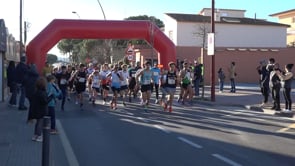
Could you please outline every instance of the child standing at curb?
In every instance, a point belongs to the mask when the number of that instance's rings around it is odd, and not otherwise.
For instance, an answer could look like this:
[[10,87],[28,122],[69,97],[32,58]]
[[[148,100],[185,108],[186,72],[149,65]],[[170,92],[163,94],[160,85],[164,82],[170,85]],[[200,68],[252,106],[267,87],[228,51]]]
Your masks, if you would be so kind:
[[49,98],[46,91],[47,83],[46,79],[43,77],[41,77],[37,80],[36,85],[36,89],[33,96],[32,101],[32,109],[28,111],[32,111],[31,114],[31,115],[29,120],[36,119],[36,122],[34,131],[34,135],[32,138],[33,141],[41,142],[43,141],[42,136],[43,117],[47,114],[48,108],[48,102],[53,99],[53,95],[49,95]]
[[58,87],[55,83],[55,77],[51,75],[47,77],[48,84],[47,85],[47,93],[53,95],[53,99],[48,103],[48,114],[51,118],[51,128],[50,133],[53,134],[57,134],[57,132],[55,124],[56,118],[55,119],[55,114],[56,98],[61,95],[62,95],[62,93]]

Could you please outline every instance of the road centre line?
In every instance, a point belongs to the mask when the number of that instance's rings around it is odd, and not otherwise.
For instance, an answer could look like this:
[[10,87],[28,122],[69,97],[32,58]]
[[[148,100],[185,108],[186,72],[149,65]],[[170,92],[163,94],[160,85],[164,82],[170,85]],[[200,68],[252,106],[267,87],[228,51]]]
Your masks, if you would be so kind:
[[159,129],[168,134],[170,133],[170,131],[158,125],[152,125],[156,128]]
[[219,154],[213,154],[211,155],[227,163],[232,166],[242,166],[242,165],[235,162]]
[[285,128],[283,128],[277,131],[278,132],[280,133],[285,132],[288,130],[293,129],[295,129],[295,123],[293,124],[292,124]]
[[199,149],[204,148],[202,146],[195,143],[183,137],[178,137],[179,140],[183,141],[183,142],[188,144],[194,147]]
[[61,137],[61,141],[64,148],[66,157],[68,162],[70,166],[79,166],[78,160],[77,159],[70,144],[68,139],[65,133],[60,121],[57,118],[56,123],[56,127],[58,128],[60,139]]

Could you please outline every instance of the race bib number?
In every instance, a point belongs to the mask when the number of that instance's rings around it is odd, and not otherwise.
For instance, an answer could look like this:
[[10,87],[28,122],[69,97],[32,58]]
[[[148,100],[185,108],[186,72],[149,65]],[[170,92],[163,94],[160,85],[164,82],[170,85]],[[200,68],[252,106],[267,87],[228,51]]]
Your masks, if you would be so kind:
[[135,74],[130,75],[133,77],[135,77]]
[[149,80],[145,80],[144,83],[144,85],[148,85],[152,82]]
[[158,76],[160,74],[158,72],[154,72],[153,74],[154,76]]
[[50,73],[46,73],[46,77],[50,76],[52,74]]
[[93,80],[93,84],[98,84],[99,82],[99,80],[95,79]]
[[61,85],[65,85],[67,82],[67,80],[65,79],[61,79],[60,82]]
[[171,84],[175,84],[175,79],[168,78],[168,84],[173,85]]
[[79,82],[84,83],[85,82],[85,78],[79,78]]
[[133,59],[133,55],[127,55],[127,59],[130,61],[134,60]]

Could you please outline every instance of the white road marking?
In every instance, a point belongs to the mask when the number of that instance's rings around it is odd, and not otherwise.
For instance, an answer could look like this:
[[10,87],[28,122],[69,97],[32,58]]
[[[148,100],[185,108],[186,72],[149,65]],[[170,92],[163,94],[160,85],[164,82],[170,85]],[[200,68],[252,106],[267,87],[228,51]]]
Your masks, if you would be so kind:
[[178,139],[196,148],[201,149],[202,147],[202,146],[195,143],[187,139],[182,137],[178,137]]
[[255,120],[260,121],[267,121],[264,119],[256,118],[252,118]]
[[56,127],[58,128],[60,139],[61,137],[61,141],[65,151],[65,154],[67,158],[68,162],[70,166],[79,166],[78,160],[77,159],[70,144],[68,139],[65,133],[60,121],[58,120],[56,120]]
[[121,112],[131,116],[134,116],[134,114],[125,110],[122,109],[122,110],[119,111]]
[[150,121],[146,119],[141,117],[135,117],[140,120],[141,120],[146,123],[148,123]]
[[227,163],[232,166],[242,166],[242,165],[231,160],[221,155],[217,154],[213,154],[211,155]]
[[156,128],[159,129],[168,134],[170,133],[170,131],[158,125],[152,125]]
[[289,127],[283,128],[277,131],[278,132],[280,133],[285,132],[288,130],[293,129],[295,129],[295,124],[290,124],[292,125],[287,126]]

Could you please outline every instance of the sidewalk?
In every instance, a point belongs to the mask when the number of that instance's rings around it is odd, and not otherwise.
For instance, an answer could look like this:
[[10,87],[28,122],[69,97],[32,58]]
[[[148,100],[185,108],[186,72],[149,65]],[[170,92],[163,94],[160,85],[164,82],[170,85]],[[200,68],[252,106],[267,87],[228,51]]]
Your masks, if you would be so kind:
[[[0,140],[0,166],[37,166],[41,165],[42,153],[42,143],[31,141],[34,125],[30,124],[26,124],[27,111],[19,111],[15,108],[10,107],[5,103],[0,103],[0,126],[1,124],[0,133],[1,131]],[[270,110],[271,106],[271,103],[264,108],[259,107],[262,101],[262,97],[258,85],[254,84],[245,84],[237,83],[237,89],[236,93],[229,93],[229,86],[225,86],[225,89],[223,93],[218,93],[218,88],[216,91],[215,102],[210,102],[210,95],[211,91],[210,87],[205,87],[204,99],[196,99],[197,104],[202,104],[216,106],[236,106],[246,108],[250,110],[264,112],[268,114],[274,114],[274,111]],[[51,135],[50,139],[51,139],[50,147],[51,153],[51,165],[58,166],[64,166],[68,165],[61,142],[60,137]],[[292,98],[295,102],[295,90],[293,87]],[[284,108],[284,99],[281,95],[282,101],[281,108]],[[295,104],[293,101],[293,106],[292,110],[295,110]],[[293,118],[289,118],[295,120],[294,116]],[[272,101],[270,96],[270,102]]]
[[[268,105],[267,103],[266,106],[262,107],[259,105],[263,102],[263,97],[260,91],[260,87],[256,84],[241,83],[237,83],[236,86],[236,93],[231,93],[230,91],[230,87],[229,85],[225,85],[223,93],[220,93],[216,85],[215,94],[215,100],[213,103],[211,100],[211,88],[207,86],[205,89],[204,94],[204,98],[198,98],[196,99],[199,103],[212,105],[219,106],[234,106],[241,107],[254,111],[264,112],[268,114],[273,114],[276,112],[273,110],[271,110],[272,104],[272,98],[270,93]],[[295,81],[293,81],[293,88],[291,94],[291,99],[293,100],[292,105],[292,109],[294,113],[295,107],[295,88],[294,90],[295,85]],[[281,95],[281,109],[283,110],[285,107],[285,103],[284,98],[282,92]],[[295,120],[295,116],[289,118]],[[200,94],[202,90],[203,89],[200,89]]]
[[[42,158],[42,143],[33,141],[31,139],[33,134],[34,126],[33,124],[26,124],[27,115],[28,111],[17,111],[19,109],[8,106],[7,103],[2,102],[0,105],[0,141],[0,166],[40,166]],[[64,165],[65,161],[63,161],[64,154],[62,149],[59,137],[55,136],[51,136],[50,139],[50,165],[60,166]]]

